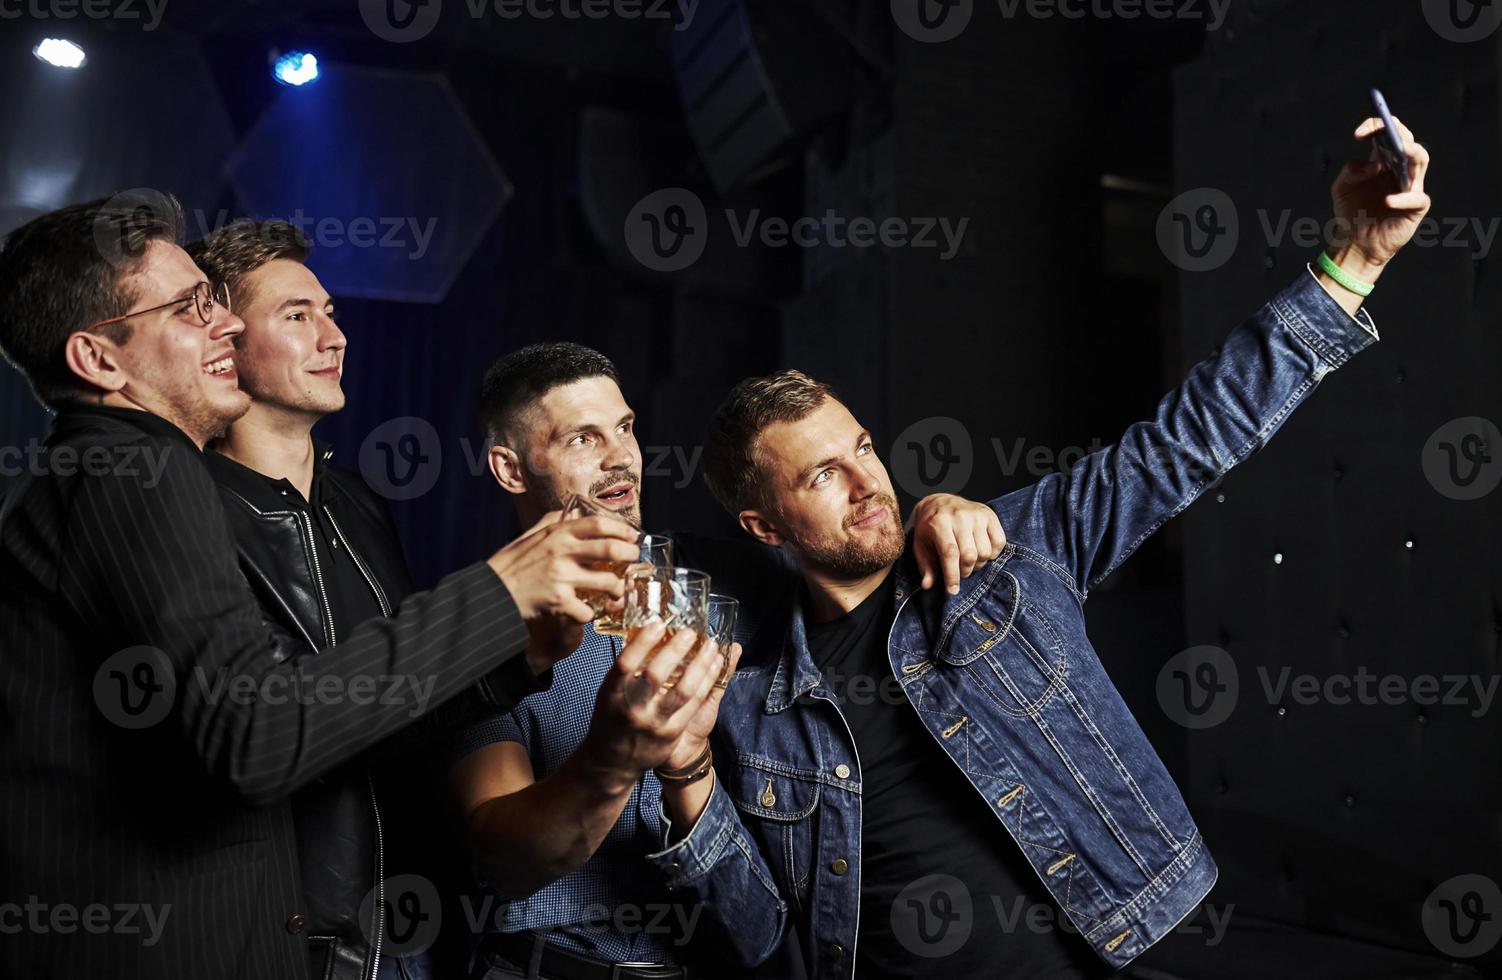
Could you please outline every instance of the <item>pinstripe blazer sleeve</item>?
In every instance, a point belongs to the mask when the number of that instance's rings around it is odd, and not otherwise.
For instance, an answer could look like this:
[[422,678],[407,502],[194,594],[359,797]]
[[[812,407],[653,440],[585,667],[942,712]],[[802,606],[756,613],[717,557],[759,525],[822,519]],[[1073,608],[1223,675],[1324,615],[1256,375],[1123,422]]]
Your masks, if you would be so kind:
[[254,595],[238,567],[233,539],[214,483],[200,456],[183,444],[168,447],[160,474],[151,480],[114,474],[79,477],[63,532],[60,592],[69,598],[83,622],[126,647],[145,644],[164,652],[175,682],[168,724],[175,724],[210,774],[227,781],[245,801],[259,806],[275,802],[332,767],[364,751],[495,670],[506,677],[525,648],[526,628],[507,590],[488,565],[480,562],[446,577],[433,591],[409,595],[394,618],[369,620],[316,657],[266,625]]

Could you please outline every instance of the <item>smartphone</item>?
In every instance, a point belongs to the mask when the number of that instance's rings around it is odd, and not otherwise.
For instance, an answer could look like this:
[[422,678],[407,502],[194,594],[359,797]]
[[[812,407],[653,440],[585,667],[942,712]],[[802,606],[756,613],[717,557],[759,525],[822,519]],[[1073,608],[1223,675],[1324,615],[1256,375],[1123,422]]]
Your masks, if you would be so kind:
[[1386,102],[1380,90],[1373,88],[1371,92],[1374,107],[1385,128],[1374,135],[1375,146],[1379,158],[1396,182],[1401,192],[1408,192],[1411,188],[1412,176],[1403,139]]

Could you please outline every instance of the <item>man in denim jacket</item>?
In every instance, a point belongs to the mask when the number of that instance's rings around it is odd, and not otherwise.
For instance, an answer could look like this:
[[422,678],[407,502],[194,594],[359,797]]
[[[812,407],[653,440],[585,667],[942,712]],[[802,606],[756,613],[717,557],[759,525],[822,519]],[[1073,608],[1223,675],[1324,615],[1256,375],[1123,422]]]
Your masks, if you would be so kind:
[[[863,428],[825,386],[795,371],[743,382],[721,406],[706,454],[706,474],[716,495],[754,538],[784,549],[802,572],[803,588],[782,646],[747,651],[724,699],[714,739],[719,780],[702,814],[681,840],[654,858],[674,888],[690,890],[740,928],[726,952],[761,975],[833,977],[960,976],[1087,976],[1123,967],[1190,915],[1213,885],[1218,872],[1176,786],[1103,669],[1085,633],[1084,598],[1150,535],[1269,438],[1324,377],[1379,338],[1361,299],[1429,210],[1423,184],[1430,157],[1400,124],[1414,174],[1412,189],[1403,193],[1377,160],[1348,163],[1331,188],[1337,217],[1352,233],[1244,324],[1142,423],[1073,468],[991,502],[1010,537],[1007,549],[952,596],[916,590],[892,485]],[[1022,928],[1018,902],[1053,912],[1061,928]],[[1371,118],[1355,134],[1370,139],[1382,124]]]

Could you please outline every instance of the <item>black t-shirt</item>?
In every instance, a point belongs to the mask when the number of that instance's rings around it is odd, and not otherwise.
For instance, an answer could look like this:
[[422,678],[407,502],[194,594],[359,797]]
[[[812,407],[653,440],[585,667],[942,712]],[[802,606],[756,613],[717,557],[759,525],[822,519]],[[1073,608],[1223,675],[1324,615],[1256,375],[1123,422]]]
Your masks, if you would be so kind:
[[907,700],[889,666],[888,637],[895,613],[892,575],[854,610],[831,622],[807,626],[810,651],[836,698],[856,743],[862,783],[861,900],[855,975],[863,980],[927,977],[1097,978],[1112,975],[1055,904],[1014,841],[954,762],[943,752]]

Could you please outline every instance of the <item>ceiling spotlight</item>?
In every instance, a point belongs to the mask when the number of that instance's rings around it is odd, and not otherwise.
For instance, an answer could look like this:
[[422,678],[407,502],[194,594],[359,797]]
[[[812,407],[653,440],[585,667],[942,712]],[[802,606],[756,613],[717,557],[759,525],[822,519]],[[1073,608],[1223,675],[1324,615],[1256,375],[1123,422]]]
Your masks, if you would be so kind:
[[76,69],[84,65],[86,57],[82,48],[72,41],[56,38],[45,38],[33,48],[33,54],[44,62],[59,68]]
[[292,86],[301,86],[316,80],[319,75],[318,61],[315,55],[309,52],[293,51],[273,58],[273,75],[280,84]]

